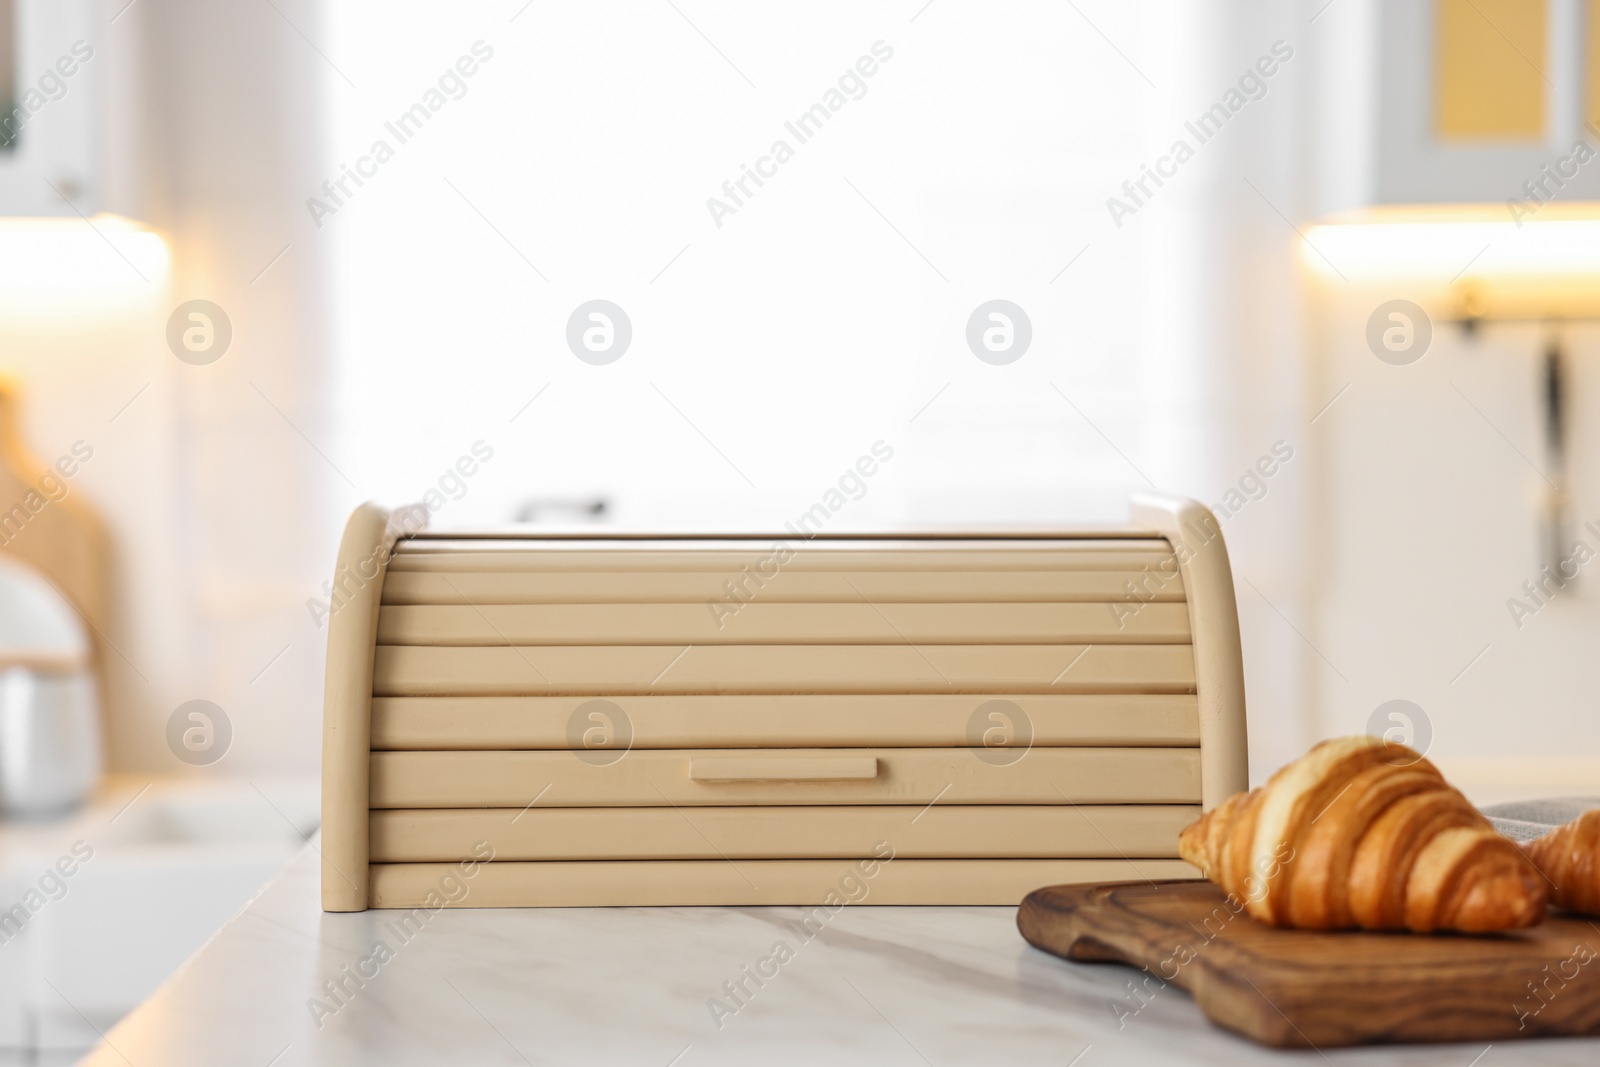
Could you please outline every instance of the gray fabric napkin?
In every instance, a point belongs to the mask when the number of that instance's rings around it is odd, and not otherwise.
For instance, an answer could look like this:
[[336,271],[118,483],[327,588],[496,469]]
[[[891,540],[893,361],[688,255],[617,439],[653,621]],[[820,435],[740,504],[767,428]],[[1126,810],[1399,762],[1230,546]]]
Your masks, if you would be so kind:
[[1481,810],[1502,834],[1518,841],[1533,840],[1574,819],[1589,809],[1600,808],[1600,798],[1566,797],[1510,802],[1487,806]]

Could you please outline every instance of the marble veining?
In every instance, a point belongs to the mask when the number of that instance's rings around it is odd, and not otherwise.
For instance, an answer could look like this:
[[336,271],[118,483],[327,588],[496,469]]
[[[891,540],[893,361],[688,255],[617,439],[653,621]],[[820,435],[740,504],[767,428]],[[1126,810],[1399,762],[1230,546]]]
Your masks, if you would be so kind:
[[[1592,1065],[1600,1040],[1380,1048],[1287,1054],[1265,1049],[1211,1026],[1182,991],[1168,987],[1121,1020],[1110,1005],[1139,1006],[1126,987],[1137,972],[1120,966],[1070,964],[1030,948],[1016,931],[1014,908],[847,906],[803,937],[800,908],[494,909],[438,912],[414,930],[397,933],[398,912],[325,915],[318,907],[318,855],[309,847],[150,999],[115,1028],[85,1062],[96,1067],[259,1067],[405,1065],[633,1064],[657,1067],[752,1063],[905,1064],[1186,1064],[1236,1067],[1277,1062],[1404,1065],[1473,1064]],[[323,984],[344,978],[344,991],[334,997]],[[724,986],[742,982],[737,999]]]

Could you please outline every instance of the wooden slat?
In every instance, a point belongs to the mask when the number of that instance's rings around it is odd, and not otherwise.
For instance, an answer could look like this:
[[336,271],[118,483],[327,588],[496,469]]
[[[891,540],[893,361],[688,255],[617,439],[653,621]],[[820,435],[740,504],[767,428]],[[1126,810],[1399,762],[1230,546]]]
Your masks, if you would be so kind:
[[1171,549],[1163,534],[1145,533],[1121,537],[1079,536],[1007,536],[973,537],[951,536],[795,537],[778,534],[755,534],[745,537],[705,536],[661,537],[551,537],[520,534],[498,537],[451,537],[444,533],[426,534],[395,544],[395,555],[436,555],[443,552],[525,552],[602,553],[609,556],[621,552],[681,555],[686,552],[756,555],[783,553],[790,556],[832,552],[1011,552],[1152,552]]
[[566,571],[661,572],[710,571],[732,576],[747,568],[762,579],[788,571],[911,570],[983,571],[1008,570],[1090,570],[1155,568],[1164,566],[1168,575],[1178,572],[1170,546],[1164,541],[1088,542],[1033,542],[1020,547],[1004,541],[991,544],[903,541],[781,550],[773,545],[711,551],[694,544],[690,547],[651,549],[632,546],[604,548],[535,542],[497,544],[492,548],[473,547],[412,549],[396,553],[389,566],[395,572],[555,572]]
[[771,552],[782,543],[793,551],[976,550],[1080,549],[1085,550],[1147,550],[1168,548],[1165,533],[1116,529],[1064,532],[1015,530],[899,533],[801,537],[781,533],[725,534],[642,534],[611,536],[583,527],[565,529],[539,524],[537,535],[530,535],[526,524],[502,533],[481,534],[470,531],[420,530],[396,544],[396,554],[421,554],[444,551],[664,551]]
[[734,606],[719,604],[458,605],[384,606],[379,617],[377,642],[394,645],[455,645],[552,644],[556,645],[821,644],[1183,643],[1189,642],[1189,618],[1186,604],[871,604],[866,602],[831,604],[754,603]]
[[1178,833],[1199,815],[1200,807],[1176,805],[1060,806],[936,806],[732,807],[697,809],[688,817],[672,808],[544,808],[542,803],[526,810],[508,809],[381,810],[370,813],[372,862],[418,862],[470,860],[479,841],[488,843],[497,861],[520,860],[868,858],[878,842],[890,842],[899,858],[1176,858]]
[[374,808],[523,807],[537,799],[545,807],[792,804],[972,804],[1197,803],[1200,796],[1199,749],[1113,748],[1034,748],[1009,765],[988,760],[995,753],[962,749],[881,749],[787,749],[789,757],[855,755],[878,758],[880,773],[872,780],[809,782],[696,782],[688,776],[691,759],[740,752],[762,756],[762,750],[634,750],[605,765],[585,761],[577,753],[524,751],[374,752],[370,758],[370,806]]
[[1097,571],[891,571],[819,572],[786,570],[760,583],[726,571],[644,572],[465,572],[433,573],[389,570],[382,591],[384,604],[695,603],[703,608],[712,602],[733,606],[745,601],[765,603],[826,603],[1033,602],[1174,602],[1185,600],[1181,581],[1152,570],[1120,569]]
[[889,532],[878,529],[844,529],[813,532],[787,524],[783,530],[765,529],[671,530],[540,522],[536,527],[527,523],[412,531],[401,547],[421,551],[438,544],[481,546],[527,543],[541,545],[660,545],[678,547],[689,545],[767,546],[783,541],[794,546],[824,547],[851,544],[878,545],[895,542],[931,543],[1028,544],[1047,542],[1102,542],[1159,541],[1167,535],[1155,526],[1076,524],[1041,526],[978,526],[905,529]]
[[[635,749],[780,747],[957,746],[981,743],[982,733],[999,724],[979,708],[992,698],[1018,706],[1028,725],[1011,724],[1037,746],[1196,746],[1200,743],[1197,698],[1189,694],[1032,695],[1006,692],[992,695],[871,695],[613,696],[629,722],[625,728]],[[593,698],[581,697],[382,697],[372,700],[371,744],[375,750],[481,749],[567,749],[582,744],[571,735],[574,721],[582,731],[591,723],[580,707]]]
[[[720,905],[726,906],[835,905],[849,901],[873,905],[1015,905],[1030,891],[1043,885],[1196,878],[1199,872],[1182,860],[1050,860],[1026,859],[934,860],[907,858],[878,864],[866,878],[860,868],[870,861],[810,860],[670,860],[602,862],[494,862],[477,866],[469,879],[453,864],[373,864],[369,902],[374,908],[459,907],[536,907]],[[826,922],[818,914],[798,917],[812,934]]]
[[843,692],[848,693],[1120,691],[1125,692],[1184,692],[1193,690],[1193,652],[1189,645],[1067,645],[779,646],[605,647],[593,646],[439,647],[378,645],[375,650],[373,695],[534,695],[542,693],[590,693]]

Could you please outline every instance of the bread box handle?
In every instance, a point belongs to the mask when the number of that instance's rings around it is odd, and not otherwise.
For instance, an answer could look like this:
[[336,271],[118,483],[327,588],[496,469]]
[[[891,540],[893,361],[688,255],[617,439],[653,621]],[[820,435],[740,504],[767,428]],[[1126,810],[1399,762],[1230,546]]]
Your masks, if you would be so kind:
[[831,756],[825,757],[776,756],[772,757],[691,757],[689,774],[690,780],[704,782],[768,782],[842,780],[871,780],[878,776],[878,758],[870,756]]

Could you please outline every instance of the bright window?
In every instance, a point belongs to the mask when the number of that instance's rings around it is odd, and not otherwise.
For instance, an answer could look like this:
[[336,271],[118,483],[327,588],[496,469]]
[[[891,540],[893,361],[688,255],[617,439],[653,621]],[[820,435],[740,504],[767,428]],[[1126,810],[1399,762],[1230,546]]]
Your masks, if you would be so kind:
[[[1150,434],[1139,399],[1141,235],[1113,229],[1104,205],[1146,153],[1150,89],[1133,65],[1144,31],[1141,7],[1112,3],[750,5],[689,0],[559,5],[329,4],[328,51],[347,79],[332,81],[331,194],[318,193],[321,237],[333,243],[342,465],[392,501],[416,498],[480,440],[494,451],[435,523],[506,522],[532,501],[606,499],[620,521],[681,526],[777,525],[809,508],[880,440],[894,452],[836,518],[839,525],[1117,518]],[[623,308],[633,333],[625,354],[606,366],[583,362],[567,346],[568,317],[597,298]],[[968,345],[968,317],[991,299],[1019,305],[1032,325],[1028,351],[1008,366],[983,362]],[[978,345],[1016,343],[1020,322],[981,316]],[[619,324],[585,320],[597,345]]]

